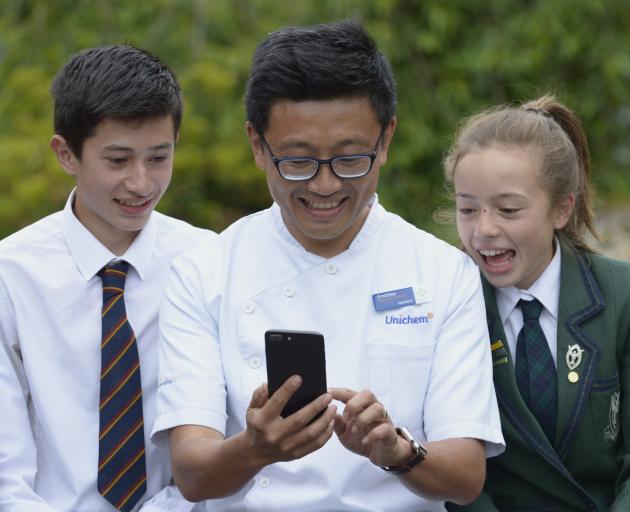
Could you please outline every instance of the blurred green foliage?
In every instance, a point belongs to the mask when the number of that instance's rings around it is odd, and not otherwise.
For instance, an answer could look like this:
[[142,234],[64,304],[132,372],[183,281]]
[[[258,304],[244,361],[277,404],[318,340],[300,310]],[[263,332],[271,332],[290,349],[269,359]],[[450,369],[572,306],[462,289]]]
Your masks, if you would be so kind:
[[399,87],[398,130],[380,186],[381,202],[413,222],[449,238],[449,232],[432,224],[431,214],[445,199],[440,160],[460,119],[493,104],[532,98],[551,90],[581,115],[590,139],[599,201],[621,201],[630,197],[630,0],[329,0],[309,1],[257,0],[153,0],[147,3],[118,0],[0,0],[0,238],[63,206],[72,182],[58,166],[48,145],[53,127],[49,87],[54,74],[74,52],[95,45],[129,42],[154,52],[176,71],[183,87],[186,111],[177,149],[174,180],[159,209],[196,224],[219,230],[242,215],[266,207],[270,202],[262,172],[255,168],[245,136],[242,96],[251,56],[257,43],[269,32],[286,25],[303,25],[349,18],[361,20],[393,64]]

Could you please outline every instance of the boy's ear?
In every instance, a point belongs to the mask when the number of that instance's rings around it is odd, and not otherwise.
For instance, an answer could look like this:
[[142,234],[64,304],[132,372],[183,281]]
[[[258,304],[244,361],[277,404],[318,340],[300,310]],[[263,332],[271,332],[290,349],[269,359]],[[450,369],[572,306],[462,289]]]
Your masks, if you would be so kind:
[[56,156],[59,163],[68,175],[76,177],[79,160],[74,153],[69,147],[64,137],[55,133],[50,141],[50,146]]

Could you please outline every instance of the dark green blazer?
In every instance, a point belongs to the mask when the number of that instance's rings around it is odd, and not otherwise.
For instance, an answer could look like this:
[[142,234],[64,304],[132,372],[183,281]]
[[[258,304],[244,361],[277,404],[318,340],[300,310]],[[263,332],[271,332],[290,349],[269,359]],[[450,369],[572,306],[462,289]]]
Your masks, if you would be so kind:
[[[516,384],[513,362],[498,311],[493,287],[484,279],[484,291],[494,368],[494,380],[506,445],[505,453],[487,460],[487,476],[483,494],[472,504],[463,508],[448,504],[448,511],[493,512],[521,512],[630,511],[630,264],[596,255],[580,256],[564,248],[562,254],[557,341],[558,417],[555,441],[552,445],[522,399]],[[574,370],[578,376],[577,383],[570,382],[566,356],[569,346],[577,345],[583,350],[580,364]]]

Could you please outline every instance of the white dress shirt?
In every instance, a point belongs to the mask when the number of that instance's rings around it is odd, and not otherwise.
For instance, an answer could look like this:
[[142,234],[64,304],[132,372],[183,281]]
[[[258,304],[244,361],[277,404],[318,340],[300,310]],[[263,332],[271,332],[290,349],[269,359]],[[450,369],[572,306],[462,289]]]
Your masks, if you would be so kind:
[[[0,242],[0,412],[0,511],[23,512],[109,512],[115,509],[97,492],[101,323],[102,283],[96,272],[115,257],[78,220],[72,212],[72,193],[64,210],[48,216]],[[182,498],[176,488],[172,487],[168,453],[150,444],[148,431],[154,419],[157,378],[157,314],[172,258],[201,238],[214,237],[212,233],[155,212],[122,257],[131,264],[125,287],[125,300],[129,321],[137,338],[143,394],[147,477],[147,491],[134,510],[148,511],[189,511],[193,505]]]
[[544,306],[539,321],[552,355],[554,363],[557,369],[557,329],[560,286],[561,254],[560,244],[556,242],[556,248],[555,253],[550,263],[528,290],[522,290],[512,286],[504,288],[496,288],[496,295],[497,305],[510,351],[515,361],[518,334],[524,325],[522,311],[517,305],[520,299],[528,301],[536,299]]
[[[328,260],[306,251],[287,230],[278,205],[240,220],[211,242],[201,244],[175,260],[160,316],[158,411],[153,440],[161,444],[168,429],[183,424],[203,425],[230,436],[245,430],[245,413],[254,389],[266,380],[264,334],[269,328],[320,331],[325,337],[327,385],[372,390],[397,425],[407,426],[420,441],[467,437],[485,440],[488,457],[503,451],[503,442],[493,385],[487,326],[478,270],[467,255],[387,212],[375,200],[367,219],[348,250]],[[406,489],[398,478],[373,465],[368,459],[347,451],[334,435],[324,447],[298,460],[268,465],[242,490],[229,497],[206,502],[208,511],[405,511],[444,511],[444,504],[423,499]],[[416,303],[377,312],[372,296],[405,288],[413,288]]]

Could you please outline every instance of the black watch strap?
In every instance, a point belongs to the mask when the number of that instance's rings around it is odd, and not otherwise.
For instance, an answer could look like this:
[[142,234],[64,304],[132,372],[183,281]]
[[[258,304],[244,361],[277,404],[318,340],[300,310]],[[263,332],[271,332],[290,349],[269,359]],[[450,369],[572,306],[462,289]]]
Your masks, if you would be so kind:
[[409,430],[405,427],[396,427],[397,434],[408,442],[409,442],[412,452],[411,458],[403,464],[398,466],[389,466],[381,467],[385,471],[394,474],[401,474],[409,472],[415,466],[426,458],[427,454],[427,449],[415,439]]

